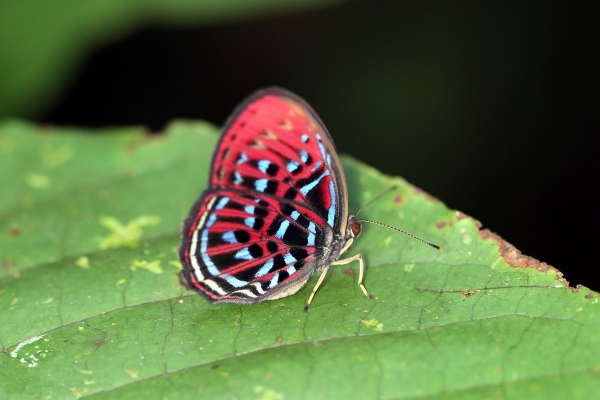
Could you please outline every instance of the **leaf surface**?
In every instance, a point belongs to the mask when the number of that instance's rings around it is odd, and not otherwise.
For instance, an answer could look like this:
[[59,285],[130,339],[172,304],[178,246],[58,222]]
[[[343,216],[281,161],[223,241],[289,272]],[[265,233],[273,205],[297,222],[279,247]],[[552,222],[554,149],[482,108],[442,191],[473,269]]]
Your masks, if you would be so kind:
[[217,138],[217,129],[201,122],[175,122],[162,135],[149,136],[140,128],[112,129],[92,136],[77,129],[41,128],[17,120],[0,124],[0,179],[4,189],[0,201],[0,262],[0,345],[6,349],[0,358],[0,395],[21,397],[158,398],[247,398],[251,399],[340,398],[472,399],[489,398],[593,398],[600,389],[600,308],[598,294],[585,288],[571,289],[556,269],[523,255],[500,238],[481,228],[475,220],[455,211],[401,179],[388,177],[348,157],[342,157],[349,188],[350,210],[355,210],[392,185],[399,189],[363,210],[361,216],[396,226],[444,247],[443,254],[393,231],[368,225],[347,254],[363,253],[367,265],[365,284],[378,300],[367,300],[357,285],[358,264],[332,268],[307,314],[301,310],[317,277],[313,277],[306,288],[293,296],[252,306],[212,305],[179,285],[177,252],[180,224],[206,184],[210,161]]

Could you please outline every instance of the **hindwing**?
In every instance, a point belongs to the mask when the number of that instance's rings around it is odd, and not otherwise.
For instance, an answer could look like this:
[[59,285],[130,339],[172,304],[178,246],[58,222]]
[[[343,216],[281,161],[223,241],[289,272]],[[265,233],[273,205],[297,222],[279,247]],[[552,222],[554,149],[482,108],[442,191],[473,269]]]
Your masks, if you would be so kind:
[[192,287],[213,302],[226,302],[251,303],[274,298],[285,286],[297,286],[297,291],[304,285],[314,270],[322,254],[321,244],[331,242],[331,230],[313,222],[320,219],[311,209],[300,204],[281,200],[257,192],[253,193],[223,189],[207,191],[184,226],[185,236],[179,252],[184,265],[183,276]]

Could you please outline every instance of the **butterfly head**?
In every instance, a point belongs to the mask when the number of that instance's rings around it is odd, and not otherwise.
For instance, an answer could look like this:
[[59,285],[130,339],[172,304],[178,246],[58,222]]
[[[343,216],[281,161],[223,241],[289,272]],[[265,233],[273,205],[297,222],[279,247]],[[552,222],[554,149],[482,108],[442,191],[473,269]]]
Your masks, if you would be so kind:
[[351,238],[353,239],[359,236],[362,231],[362,227],[361,222],[356,216],[351,214],[348,218],[347,226],[346,231],[346,238]]

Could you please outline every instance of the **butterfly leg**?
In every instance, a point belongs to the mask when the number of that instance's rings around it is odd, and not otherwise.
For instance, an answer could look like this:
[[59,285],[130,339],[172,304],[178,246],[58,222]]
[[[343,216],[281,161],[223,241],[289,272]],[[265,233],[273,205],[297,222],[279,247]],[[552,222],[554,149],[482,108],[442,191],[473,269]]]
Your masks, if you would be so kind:
[[326,267],[321,274],[319,279],[317,283],[313,289],[308,301],[304,309],[305,313],[307,311],[314,297],[316,292],[323,281],[327,272],[329,268],[330,267]]
[[371,299],[375,299],[375,296],[371,295],[367,290],[362,282],[364,273],[364,264],[361,253],[346,259],[334,261],[331,265],[344,265],[357,260],[359,261],[359,275],[358,284],[361,289],[366,296]]

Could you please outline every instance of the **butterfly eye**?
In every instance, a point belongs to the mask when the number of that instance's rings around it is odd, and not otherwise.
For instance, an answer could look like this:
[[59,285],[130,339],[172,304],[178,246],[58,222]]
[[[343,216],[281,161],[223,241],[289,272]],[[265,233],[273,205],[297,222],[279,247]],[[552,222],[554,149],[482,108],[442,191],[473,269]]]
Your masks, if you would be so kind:
[[356,223],[352,224],[351,230],[354,237],[356,237],[360,235],[362,228],[361,224],[358,222],[354,222]]

